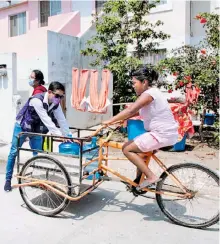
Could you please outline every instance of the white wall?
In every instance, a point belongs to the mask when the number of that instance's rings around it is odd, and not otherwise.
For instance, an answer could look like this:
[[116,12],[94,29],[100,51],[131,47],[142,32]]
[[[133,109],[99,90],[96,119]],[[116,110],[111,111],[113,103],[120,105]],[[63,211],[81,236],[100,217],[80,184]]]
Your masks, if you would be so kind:
[[[48,72],[50,81],[56,80],[60,82],[65,84],[66,90],[66,108],[67,106],[66,116],[70,126],[81,128],[87,128],[99,124],[102,120],[107,119],[112,116],[112,111],[109,107],[107,114],[103,115],[93,114],[95,113],[84,112],[78,111],[71,107],[70,99],[72,87],[72,67],[80,68],[90,68],[89,63],[90,59],[86,57],[81,57],[80,52],[80,44],[82,48],[83,47],[93,31],[89,35],[89,31],[85,36],[80,39],[76,37],[73,37],[49,31],[48,32]],[[109,96],[112,97],[112,79],[110,85],[110,89]],[[88,88],[87,90],[87,96],[88,94]],[[100,81],[99,84],[100,87]]]
[[186,31],[187,33],[186,25],[187,15],[186,11],[187,5],[185,1],[176,1],[168,0],[168,4],[163,5],[159,6],[151,11],[151,12],[146,18],[149,22],[154,23],[159,20],[160,20],[165,24],[157,28],[167,34],[171,35],[171,38],[167,40],[160,43],[160,48],[165,48],[168,50],[187,44],[187,38]]
[[16,96],[15,96],[17,88],[17,83],[16,85],[17,80],[16,65],[17,65],[16,54],[14,53],[0,53],[0,64],[6,64],[7,66],[7,76],[0,77],[0,122],[1,120],[0,127],[0,140],[7,142],[11,142],[13,128],[15,120],[16,114]]
[[[219,11],[219,3],[216,1],[198,1],[176,0],[168,0],[167,4],[161,5],[154,9],[152,9],[151,13],[145,18],[153,23],[160,19],[164,24],[157,29],[162,30],[165,34],[170,34],[171,38],[167,40],[160,43],[160,48],[165,48],[169,51],[174,48],[179,47],[183,45],[189,45],[189,44],[193,45],[197,44],[204,38],[205,34],[205,30],[198,20],[194,19],[196,15],[200,12],[215,12]],[[129,51],[133,50],[131,48]]]
[[219,1],[214,0],[216,1],[211,1],[211,12],[218,13],[219,15],[220,11],[220,5]]
[[200,21],[195,19],[195,16],[200,13],[205,12],[210,12],[210,5],[211,5],[210,1],[192,1],[191,4],[191,37],[190,44],[193,45],[197,45],[205,36],[205,28],[203,28],[203,26],[200,22]]

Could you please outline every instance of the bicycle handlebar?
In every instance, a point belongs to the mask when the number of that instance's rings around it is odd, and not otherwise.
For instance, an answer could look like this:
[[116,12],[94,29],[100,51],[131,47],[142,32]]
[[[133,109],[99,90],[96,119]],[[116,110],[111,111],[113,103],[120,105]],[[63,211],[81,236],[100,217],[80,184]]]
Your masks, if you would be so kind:
[[106,127],[110,128],[109,125],[113,125],[117,124],[122,125],[123,123],[123,121],[117,121],[117,122],[107,125],[103,125],[91,134],[91,137],[98,135],[99,132],[105,128],[108,128]]

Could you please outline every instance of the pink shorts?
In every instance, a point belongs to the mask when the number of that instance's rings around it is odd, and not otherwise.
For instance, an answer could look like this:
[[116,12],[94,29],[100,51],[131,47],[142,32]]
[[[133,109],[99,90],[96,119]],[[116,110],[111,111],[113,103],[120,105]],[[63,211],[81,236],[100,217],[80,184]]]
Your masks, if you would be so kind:
[[151,151],[156,150],[163,147],[170,146],[174,145],[176,142],[177,141],[176,138],[161,138],[160,136],[160,141],[153,135],[149,132],[147,132],[138,136],[134,139],[134,142],[137,146],[142,152],[147,152]]

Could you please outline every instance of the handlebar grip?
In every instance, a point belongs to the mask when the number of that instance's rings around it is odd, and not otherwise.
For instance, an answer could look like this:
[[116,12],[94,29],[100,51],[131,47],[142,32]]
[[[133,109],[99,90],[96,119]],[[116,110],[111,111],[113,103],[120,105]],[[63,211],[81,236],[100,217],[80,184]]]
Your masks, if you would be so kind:
[[91,134],[91,137],[95,136],[104,128],[106,128],[106,126],[104,125],[102,126],[95,131]]
[[[95,136],[103,129],[109,126],[107,125],[102,125],[101,127],[96,130],[96,131],[91,134],[91,137]],[[118,121],[116,122],[115,122],[109,125],[119,124],[122,125],[124,121]]]

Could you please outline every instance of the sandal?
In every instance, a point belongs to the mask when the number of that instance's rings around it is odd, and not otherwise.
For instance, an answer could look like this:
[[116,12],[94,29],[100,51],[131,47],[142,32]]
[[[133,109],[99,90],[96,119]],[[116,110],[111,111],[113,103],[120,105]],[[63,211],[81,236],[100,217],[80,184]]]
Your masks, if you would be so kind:
[[154,182],[149,182],[146,180],[143,181],[140,185],[136,187],[136,190],[140,191],[141,189],[153,186],[154,185],[155,185],[163,179],[160,178]]

